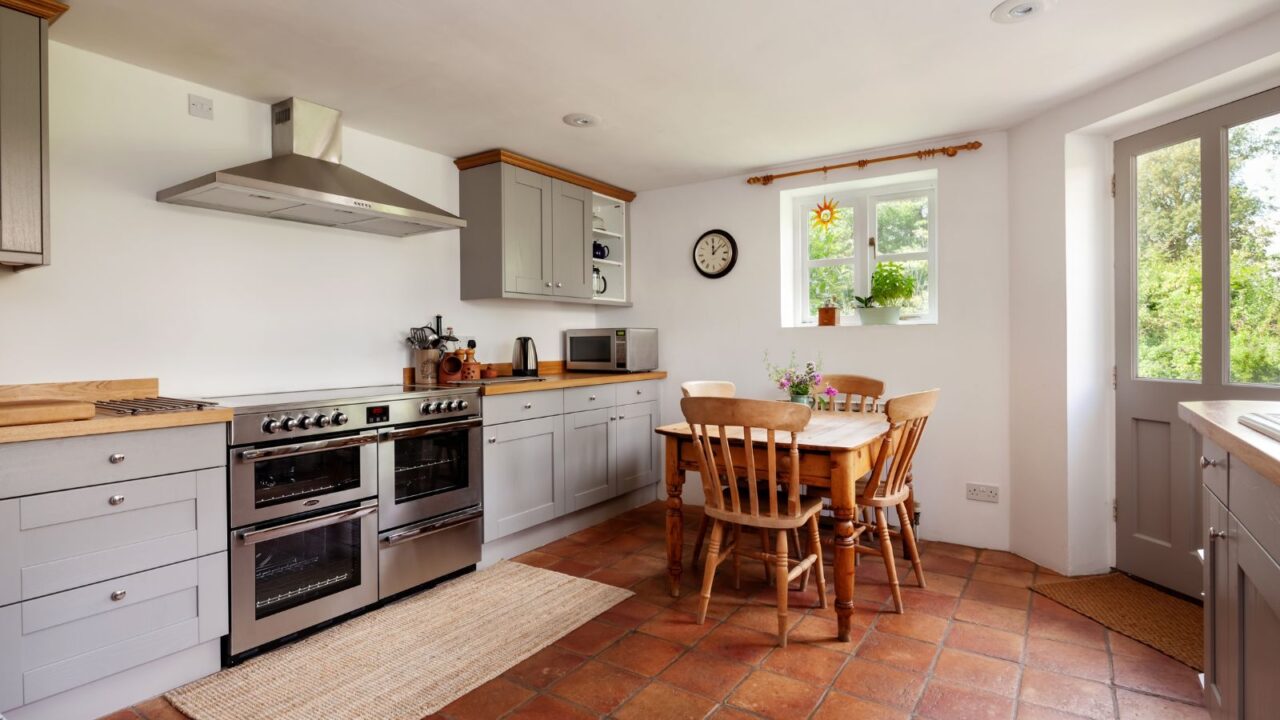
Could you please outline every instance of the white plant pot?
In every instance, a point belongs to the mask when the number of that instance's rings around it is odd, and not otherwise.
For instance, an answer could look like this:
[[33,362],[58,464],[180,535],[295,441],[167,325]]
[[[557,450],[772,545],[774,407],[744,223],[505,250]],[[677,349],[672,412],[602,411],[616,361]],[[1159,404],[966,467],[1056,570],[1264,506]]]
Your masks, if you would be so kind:
[[860,322],[863,325],[877,325],[898,324],[901,308],[896,307],[885,307],[857,308]]

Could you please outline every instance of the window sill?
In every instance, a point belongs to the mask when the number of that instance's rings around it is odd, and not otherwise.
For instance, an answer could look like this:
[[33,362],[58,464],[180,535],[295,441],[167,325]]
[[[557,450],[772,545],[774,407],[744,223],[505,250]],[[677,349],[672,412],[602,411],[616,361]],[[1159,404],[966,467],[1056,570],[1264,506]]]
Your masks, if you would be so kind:
[[815,329],[861,327],[883,327],[906,326],[935,326],[939,324],[937,318],[921,317],[900,319],[898,323],[881,325],[862,325],[855,316],[841,318],[835,326],[819,326],[816,321],[790,324],[782,327],[805,329]]

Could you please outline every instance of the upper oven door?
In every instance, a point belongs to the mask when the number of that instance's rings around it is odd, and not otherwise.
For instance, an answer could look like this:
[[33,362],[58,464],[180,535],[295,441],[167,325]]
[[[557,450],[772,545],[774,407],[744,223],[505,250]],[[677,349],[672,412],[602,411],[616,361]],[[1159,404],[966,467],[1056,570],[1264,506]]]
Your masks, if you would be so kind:
[[383,430],[380,435],[379,452],[379,528],[386,530],[476,505],[482,501],[481,419],[475,418],[458,422]]
[[592,370],[609,371],[617,369],[615,334],[614,329],[601,329],[592,331],[572,331],[566,332],[565,348],[566,366],[568,370]]
[[359,434],[293,444],[264,447],[233,448],[230,453],[230,501],[231,527],[240,527],[374,496],[377,492],[377,431],[366,431]]

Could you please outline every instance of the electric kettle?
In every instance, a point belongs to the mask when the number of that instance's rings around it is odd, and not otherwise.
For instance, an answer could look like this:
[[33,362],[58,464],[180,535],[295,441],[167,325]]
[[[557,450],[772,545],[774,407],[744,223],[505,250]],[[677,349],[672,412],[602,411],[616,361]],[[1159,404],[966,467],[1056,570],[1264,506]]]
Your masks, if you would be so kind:
[[517,337],[515,343],[512,358],[512,376],[533,377],[538,377],[538,359],[535,342],[529,337]]

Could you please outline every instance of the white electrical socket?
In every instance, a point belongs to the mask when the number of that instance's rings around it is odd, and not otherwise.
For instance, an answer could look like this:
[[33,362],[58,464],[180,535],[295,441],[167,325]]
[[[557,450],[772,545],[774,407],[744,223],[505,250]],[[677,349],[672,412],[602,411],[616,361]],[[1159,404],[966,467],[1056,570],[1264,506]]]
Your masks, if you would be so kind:
[[966,499],[974,501],[994,503],[999,503],[999,490],[998,486],[982,484],[966,483]]
[[213,119],[213,103],[212,99],[192,94],[188,94],[188,110],[190,115],[196,117],[211,120]]

